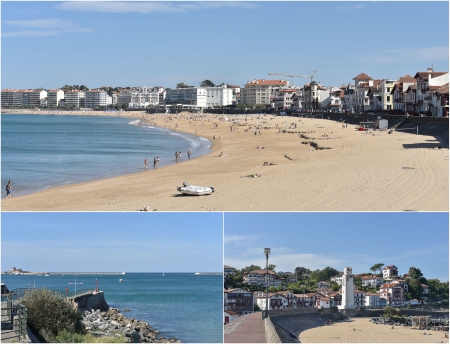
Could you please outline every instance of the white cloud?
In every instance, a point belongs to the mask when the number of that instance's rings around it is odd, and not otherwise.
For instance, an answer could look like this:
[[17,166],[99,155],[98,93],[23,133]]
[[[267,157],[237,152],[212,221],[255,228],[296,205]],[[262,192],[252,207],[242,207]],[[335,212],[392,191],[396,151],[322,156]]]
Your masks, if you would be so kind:
[[12,32],[2,33],[2,37],[38,37],[51,36],[55,36],[59,35],[57,31],[50,31],[46,30],[48,31],[18,31]]
[[18,27],[26,29],[37,29],[35,30],[29,30],[6,32],[2,32],[2,37],[31,37],[54,36],[64,33],[91,32],[92,29],[80,26],[79,25],[68,20],[54,19],[37,19],[33,20],[7,20],[2,23],[6,26]]
[[423,61],[425,62],[441,60],[449,60],[449,47],[426,47],[422,48],[406,47],[405,48],[384,50],[368,51],[365,56],[358,56],[357,59],[364,62],[371,63],[385,64],[388,63],[404,63],[405,61],[412,62],[418,62]]
[[73,2],[64,2],[55,6],[55,8],[60,10],[77,11],[99,12],[108,13],[140,13],[144,14],[153,13],[180,13],[192,10],[212,9],[221,7],[238,8],[255,8],[254,4],[250,2],[233,2],[229,1],[205,2],[164,2],[154,1],[128,2],[120,1],[102,2],[88,1],[80,2],[75,1]]
[[247,243],[252,241],[250,240],[253,240],[261,236],[259,235],[246,236],[242,235],[225,235],[224,238],[224,242],[225,244],[232,243],[238,244],[241,243]]

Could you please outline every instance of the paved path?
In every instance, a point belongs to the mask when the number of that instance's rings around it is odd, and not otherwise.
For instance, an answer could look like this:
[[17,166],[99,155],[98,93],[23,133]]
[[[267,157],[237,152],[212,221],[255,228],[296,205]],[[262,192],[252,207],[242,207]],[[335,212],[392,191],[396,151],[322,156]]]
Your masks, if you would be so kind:
[[224,343],[266,343],[266,339],[264,321],[262,318],[262,312],[258,312],[245,315],[238,318],[231,323],[227,324],[224,328]]

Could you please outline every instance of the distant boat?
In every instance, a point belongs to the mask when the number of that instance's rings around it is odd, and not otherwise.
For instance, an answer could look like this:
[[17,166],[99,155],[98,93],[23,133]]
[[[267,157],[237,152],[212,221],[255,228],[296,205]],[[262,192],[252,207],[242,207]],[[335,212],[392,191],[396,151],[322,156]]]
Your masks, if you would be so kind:
[[124,275],[127,273],[123,272],[120,274]]
[[69,282],[69,284],[83,284],[83,282],[77,282],[79,283],[73,282]]
[[48,277],[51,275],[49,273],[44,273],[46,274],[43,276]]
[[164,273],[162,275],[164,278]]
[[123,279],[119,279],[119,282],[123,282]]
[[196,272],[195,275],[200,275],[202,273]]

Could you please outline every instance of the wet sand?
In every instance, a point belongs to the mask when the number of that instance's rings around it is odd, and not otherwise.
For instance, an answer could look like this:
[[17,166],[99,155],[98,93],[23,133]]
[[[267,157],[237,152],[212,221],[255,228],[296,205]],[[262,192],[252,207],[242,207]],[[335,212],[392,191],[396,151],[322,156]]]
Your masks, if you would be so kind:
[[[390,134],[386,131],[362,132],[356,130],[353,124],[344,129],[341,123],[320,119],[265,116],[183,115],[149,115],[142,112],[110,113],[106,112],[82,113],[69,112],[69,114],[116,116],[145,119],[160,126],[204,137],[213,142],[212,153],[199,157],[192,156],[190,161],[184,153],[182,162],[154,170],[78,184],[57,187],[27,195],[1,200],[2,211],[133,211],[140,210],[147,206],[149,210],[166,211],[414,211],[448,211],[449,196],[448,149],[429,149],[443,144],[433,137],[402,132]],[[208,196],[183,196],[175,189],[185,181],[193,185],[214,186],[215,192]],[[311,142],[328,149],[317,150],[308,143]],[[231,132],[230,127],[234,119],[238,121]],[[264,161],[274,165],[263,166]],[[58,115],[66,114],[60,111]]]
[[[339,322],[329,326],[324,326],[304,331],[300,334],[299,338],[301,343],[442,343],[448,343],[449,339],[445,338],[445,333],[441,331],[430,331],[416,330],[409,327],[395,326],[393,330],[390,325],[379,325],[371,323],[368,318],[354,318],[347,322]],[[429,335],[422,335],[426,333]]]

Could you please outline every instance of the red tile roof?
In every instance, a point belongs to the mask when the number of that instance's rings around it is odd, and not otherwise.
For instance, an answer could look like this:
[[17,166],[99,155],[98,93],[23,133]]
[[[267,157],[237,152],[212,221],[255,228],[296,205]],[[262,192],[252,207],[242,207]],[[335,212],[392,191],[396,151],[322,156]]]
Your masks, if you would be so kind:
[[433,78],[446,74],[448,74],[448,72],[430,72],[426,71],[428,72],[417,72],[414,78],[428,79],[428,75],[430,75],[432,79]]
[[360,74],[353,78],[353,80],[373,80],[370,76],[364,73],[360,73]]

